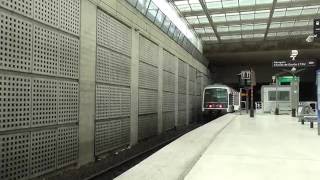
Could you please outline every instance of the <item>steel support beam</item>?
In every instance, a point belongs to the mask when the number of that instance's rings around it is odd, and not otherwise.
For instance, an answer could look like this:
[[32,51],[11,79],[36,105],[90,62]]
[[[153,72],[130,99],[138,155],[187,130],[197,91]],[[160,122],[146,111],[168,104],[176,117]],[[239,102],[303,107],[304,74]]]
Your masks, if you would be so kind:
[[266,40],[270,27],[272,20],[275,8],[277,4],[277,0],[273,0],[272,8],[271,8],[269,17],[266,30],[264,36],[264,40]]
[[209,15],[207,7],[204,1],[205,0],[199,0],[200,4],[201,4],[202,8],[208,19],[209,23],[213,30],[217,39],[218,43],[222,42],[221,41],[221,39],[216,28],[210,15]]

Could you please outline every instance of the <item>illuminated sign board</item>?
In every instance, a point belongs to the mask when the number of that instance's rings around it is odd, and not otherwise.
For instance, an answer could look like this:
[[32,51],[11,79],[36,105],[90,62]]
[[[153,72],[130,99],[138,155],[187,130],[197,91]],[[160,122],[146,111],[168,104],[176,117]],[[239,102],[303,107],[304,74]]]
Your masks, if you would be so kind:
[[276,60],[272,62],[272,67],[277,68],[284,68],[301,67],[303,68],[308,67],[315,67],[317,64],[317,60],[313,59],[307,60],[300,60],[296,59],[295,61],[289,60]]

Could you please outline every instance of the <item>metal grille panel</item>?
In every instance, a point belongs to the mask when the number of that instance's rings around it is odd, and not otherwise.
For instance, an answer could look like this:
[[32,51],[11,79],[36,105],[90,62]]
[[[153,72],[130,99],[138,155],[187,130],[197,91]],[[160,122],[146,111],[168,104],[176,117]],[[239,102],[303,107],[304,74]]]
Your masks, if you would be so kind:
[[187,64],[181,60],[179,58],[178,65],[178,74],[181,78],[182,77],[186,78],[187,76],[187,72],[188,74],[187,69]]
[[34,44],[33,49],[34,47],[33,58],[33,72],[36,73],[48,75],[57,75],[58,73],[58,66],[59,52],[58,54],[59,46],[59,41],[58,40],[59,36],[57,32],[52,30],[51,30],[35,25],[34,28]]
[[186,78],[180,77],[178,79],[178,92],[181,94],[186,94],[187,93],[186,86],[187,81]]
[[0,163],[0,179],[2,180],[25,179],[29,176],[29,152],[30,138],[29,133],[18,133],[20,134],[2,135],[0,137],[0,158],[1,156]]
[[57,28],[59,27],[59,1],[57,0],[34,0],[34,19]]
[[78,36],[79,35],[80,27],[80,0],[60,0],[60,28],[70,33]]
[[75,79],[79,78],[79,56],[80,58],[79,52],[80,54],[79,47],[79,39],[71,37],[66,35],[60,34],[60,51],[59,66],[59,70],[60,76],[65,77],[71,78],[75,78]]
[[46,130],[34,132],[31,132],[31,151],[30,156],[31,154],[30,165],[30,173],[32,177],[38,176],[46,173],[55,169],[56,167],[56,129],[52,129],[50,130]]
[[25,15],[23,16],[33,17],[33,10],[32,8],[33,4],[33,0],[0,0],[0,6],[4,7],[5,8],[20,14]]
[[120,119],[101,122],[96,122],[95,146],[95,151],[96,155],[100,154],[124,145],[129,144],[130,125],[130,119],[128,118],[123,118],[125,119]]
[[170,53],[166,51],[164,51],[163,58],[163,69],[169,72],[175,73],[176,69],[176,61],[175,56]]
[[158,88],[158,69],[155,67],[148,64],[146,64],[142,62],[140,62],[139,65],[139,87],[151,89],[157,90]]
[[98,46],[97,51],[97,59],[96,80],[99,82],[114,84],[123,85],[130,85],[130,58],[127,57],[111,50],[104,48]]
[[189,81],[189,89],[188,94],[193,95],[195,94],[195,83],[193,81]]
[[130,28],[129,28],[110,16],[100,10],[98,10],[97,15],[97,43],[102,46],[109,48],[126,55],[131,57],[131,32]]
[[[0,40],[1,38],[0,45],[0,69],[12,70],[26,72],[31,72],[32,52],[32,24],[26,21],[0,11]],[[1,4],[5,3],[6,4],[11,2],[2,1]]]
[[195,80],[196,82],[196,69],[191,66],[189,66],[189,80],[194,82]]
[[186,110],[186,102],[187,104],[186,99],[186,95],[184,94],[178,94],[178,107],[179,111],[182,110]]
[[58,137],[57,144],[57,168],[60,168],[71,164],[76,162],[78,157],[78,126],[73,126],[71,127],[64,127],[58,128],[58,132],[57,139]]
[[59,96],[58,109],[59,119],[58,123],[60,124],[67,123],[73,123],[78,122],[78,118],[79,98],[79,86],[78,82],[60,81],[59,82],[59,93],[58,91]]
[[156,113],[158,112],[158,92],[153,90],[141,89],[139,89],[139,114],[143,114]]
[[17,129],[22,128],[30,127],[31,113],[31,80],[32,79],[20,76],[4,75],[0,74],[0,131]]
[[164,112],[162,118],[163,116],[163,129],[166,131],[174,128],[175,124],[175,117],[174,112]]
[[173,93],[168,92],[164,92],[163,95],[163,102],[162,106],[163,108],[163,112],[174,111],[175,109],[175,94]]
[[178,114],[178,126],[185,126],[186,124],[186,111],[179,111]]
[[130,88],[124,87],[119,87],[107,85],[104,85],[98,84],[96,90],[96,119],[100,120],[114,118],[122,117],[126,117],[130,115]]
[[164,71],[163,72],[163,89],[164,91],[173,92],[175,91],[175,75],[171,73]]
[[158,46],[152,42],[142,36],[140,36],[140,61],[142,61],[146,63],[150,64],[157,67],[158,65]]
[[32,84],[32,112],[33,110],[32,118],[32,122],[31,126],[36,127],[41,126],[52,125],[57,124],[58,114],[57,116],[58,95],[57,97],[58,91],[58,84],[56,80],[45,79],[39,78],[34,78]]
[[147,138],[153,136],[157,135],[157,123],[158,115],[156,114],[149,114],[147,115],[139,115],[138,120],[138,138],[139,140]]

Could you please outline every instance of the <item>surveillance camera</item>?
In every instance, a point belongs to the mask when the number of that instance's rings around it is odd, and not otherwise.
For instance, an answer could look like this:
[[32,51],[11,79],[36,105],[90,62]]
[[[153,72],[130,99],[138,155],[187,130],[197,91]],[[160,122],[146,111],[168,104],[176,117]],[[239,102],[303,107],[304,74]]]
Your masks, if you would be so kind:
[[308,43],[314,42],[314,40],[315,36],[313,35],[309,35],[306,40]]

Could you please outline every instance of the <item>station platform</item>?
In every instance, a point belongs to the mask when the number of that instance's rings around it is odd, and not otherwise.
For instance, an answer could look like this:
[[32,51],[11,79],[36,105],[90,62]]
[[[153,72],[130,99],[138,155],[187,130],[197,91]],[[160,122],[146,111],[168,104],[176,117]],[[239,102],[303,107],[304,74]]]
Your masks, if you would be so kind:
[[233,180],[276,180],[280,179],[301,180],[315,179],[318,174],[318,170],[320,166],[320,157],[318,153],[320,150],[319,136],[317,134],[317,123],[313,129],[305,125],[298,124],[298,119],[285,115],[257,114],[253,119],[246,115],[239,115],[235,113],[225,115],[200,127],[176,140],[116,178],[118,180],[141,180],[158,179],[175,180],[179,179],[194,180],[218,179]]

